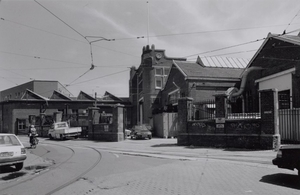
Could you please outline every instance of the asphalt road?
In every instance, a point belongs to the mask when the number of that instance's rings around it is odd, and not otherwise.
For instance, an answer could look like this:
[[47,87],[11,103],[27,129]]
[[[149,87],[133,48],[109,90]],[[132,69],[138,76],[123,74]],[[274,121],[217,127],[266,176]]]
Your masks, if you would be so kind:
[[83,194],[79,192],[85,191],[89,192],[90,186],[86,184],[82,185],[77,185],[82,181],[93,181],[101,177],[105,177],[116,174],[121,174],[125,172],[138,171],[163,164],[172,162],[173,160],[155,158],[150,160],[146,157],[136,157],[117,154],[105,151],[100,151],[92,147],[87,146],[73,145],[68,144],[68,141],[55,141],[45,140],[35,149],[28,148],[27,151],[32,156],[42,157],[48,163],[37,161],[41,164],[36,164],[24,167],[21,171],[15,173],[13,168],[10,168],[3,173],[0,173],[0,194],[28,195],[59,194],[63,190],[67,189],[66,194]]
[[[28,195],[43,194],[66,195],[72,194],[85,195],[95,194],[114,195],[190,195],[204,195],[223,194],[227,195],[254,194],[299,194],[300,186],[296,171],[279,169],[270,163],[276,154],[276,151],[256,151],[225,149],[182,147],[175,146],[176,140],[159,139],[147,140],[127,140],[119,143],[107,142],[97,142],[81,139],[77,140],[57,141],[42,139],[40,143],[36,149],[28,149],[28,158],[23,169],[19,172],[13,172],[13,167],[0,175],[0,194]],[[27,137],[20,139],[26,142]]]

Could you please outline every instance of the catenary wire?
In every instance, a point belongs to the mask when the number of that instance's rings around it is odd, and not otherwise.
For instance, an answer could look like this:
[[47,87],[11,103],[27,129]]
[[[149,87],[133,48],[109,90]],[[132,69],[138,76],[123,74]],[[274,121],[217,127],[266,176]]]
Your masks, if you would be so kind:
[[[232,48],[237,47],[244,45],[255,43],[257,42],[266,40],[268,38],[263,38],[259,39],[252,41],[247,42],[234,45],[221,48],[217,49],[204,52],[194,54],[186,56],[185,56],[186,58],[189,57],[203,54],[217,52],[215,51],[219,51]],[[300,29],[298,29],[288,32],[284,33],[284,34],[275,35],[272,37],[278,37],[283,36],[283,35],[292,33],[300,30]]]
[[298,11],[294,17],[292,19],[290,23],[288,23],[288,24],[284,31],[285,32],[289,26],[290,26],[293,21],[297,16],[299,14],[300,10],[298,10]]
[[128,71],[128,69],[121,71],[110,74],[95,78],[87,80],[81,82],[75,83],[71,85],[70,84],[65,86],[68,86],[66,87],[76,85],[84,83],[95,80],[102,78],[103,78],[114,75],[122,73]]

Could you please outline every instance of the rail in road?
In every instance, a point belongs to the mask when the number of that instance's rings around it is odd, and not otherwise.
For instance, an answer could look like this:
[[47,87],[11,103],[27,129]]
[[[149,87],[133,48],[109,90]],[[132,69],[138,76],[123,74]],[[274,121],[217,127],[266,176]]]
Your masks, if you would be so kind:
[[[56,178],[52,177],[62,170],[64,166],[66,167],[72,164],[72,160],[76,155],[76,150],[72,147],[59,144],[46,142],[48,143],[42,143],[37,146],[44,149],[44,154],[40,154],[40,156],[48,156],[53,151],[47,146],[51,146],[59,149],[57,150],[68,150],[68,156],[64,155],[64,159],[60,162],[56,162],[47,170],[42,171],[38,174],[32,175],[27,178],[23,178],[18,181],[13,182],[6,184],[4,188],[0,188],[1,194],[10,194],[10,192],[15,192],[12,194],[24,194],[24,192],[29,193],[27,188],[30,188],[30,194],[44,194],[49,195],[54,193],[70,185],[75,182],[81,178],[99,164],[102,158],[101,153],[97,150],[93,148],[89,147],[84,148],[96,153],[96,159],[87,166],[82,170],[77,172],[76,174],[69,177],[63,182],[53,185]],[[45,185],[45,181],[43,187],[39,186],[36,182],[40,180],[44,181],[47,177],[51,185]],[[36,186],[36,189],[33,187]]]

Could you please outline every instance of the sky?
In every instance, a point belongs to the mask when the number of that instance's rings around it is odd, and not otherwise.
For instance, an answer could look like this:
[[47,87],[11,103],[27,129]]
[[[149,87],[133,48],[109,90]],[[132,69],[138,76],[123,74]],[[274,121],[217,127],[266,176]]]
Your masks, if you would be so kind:
[[[76,97],[80,91],[100,97],[107,91],[118,97],[129,97],[129,71],[132,66],[138,67],[141,63],[142,47],[154,44],[156,49],[163,49],[168,57],[184,57],[191,61],[196,61],[197,56],[220,56],[238,58],[251,59],[269,33],[282,34],[284,30],[291,35],[298,35],[300,27],[300,0],[295,0],[147,0],[0,0],[0,91],[34,80],[45,80],[58,81],[62,84]],[[94,65],[94,69],[90,70],[92,64]]]

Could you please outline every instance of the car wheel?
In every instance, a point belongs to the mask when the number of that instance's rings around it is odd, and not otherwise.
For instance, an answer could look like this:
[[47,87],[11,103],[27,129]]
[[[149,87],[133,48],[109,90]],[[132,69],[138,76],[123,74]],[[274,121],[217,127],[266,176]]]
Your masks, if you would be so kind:
[[23,162],[21,163],[15,164],[16,171],[20,171],[23,167]]
[[49,139],[52,140],[54,139],[52,135],[50,133],[49,135]]
[[153,137],[150,135],[149,134],[148,139],[151,139]]

